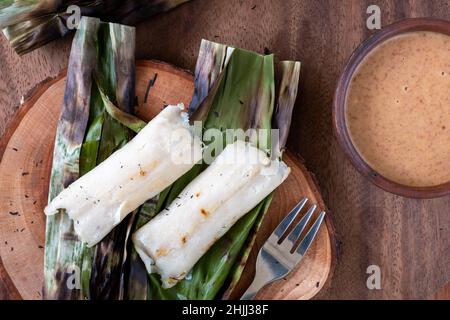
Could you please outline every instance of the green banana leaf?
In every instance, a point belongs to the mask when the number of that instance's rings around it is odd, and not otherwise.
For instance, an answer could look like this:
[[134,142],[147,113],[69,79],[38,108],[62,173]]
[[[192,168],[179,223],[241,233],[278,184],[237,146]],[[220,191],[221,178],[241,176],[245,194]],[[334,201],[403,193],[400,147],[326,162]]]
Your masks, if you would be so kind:
[[[190,107],[190,120],[202,120],[204,130],[215,128],[224,132],[228,129],[270,129],[275,97],[275,84],[273,56],[264,56],[204,40],[202,42],[196,68],[195,91]],[[224,291],[224,285],[228,284],[226,294],[228,296],[240,278],[258,229],[272,199],[272,194],[268,197],[236,223],[197,263],[189,275],[175,286],[169,289],[163,289],[158,275],[150,274],[148,283],[142,283],[146,270],[135,251],[131,254],[130,265],[130,276],[126,295],[130,299],[215,299],[219,293]],[[288,131],[297,90],[300,64],[296,62],[283,62],[281,63],[277,111],[276,119],[289,120],[287,126],[275,120],[276,126],[283,125],[283,131]],[[150,214],[147,210],[139,216],[135,229],[142,226],[174,200],[186,185],[205,169],[206,165],[202,164],[196,166],[177,181],[157,198],[153,199]],[[266,135],[258,136],[260,148],[267,149],[271,143],[270,130]],[[279,150],[275,155],[282,155]],[[212,142],[203,141],[207,144]],[[277,148],[283,147],[278,144]]]
[[[195,101],[189,106],[195,120],[202,120],[204,125],[204,131],[212,128],[219,129],[223,132],[229,129],[271,129],[271,122],[274,105],[275,88],[273,55],[264,56],[240,49],[229,50],[227,46],[215,44],[211,45],[204,41],[200,50],[200,55],[211,55],[215,59],[216,47],[221,47],[219,61],[225,61],[225,66],[212,88],[211,93],[196,108]],[[270,203],[271,195],[236,223],[198,262],[194,267],[189,276],[170,289],[162,289],[157,275],[150,275],[151,283],[149,290],[149,299],[214,299],[223,286],[253,225],[259,216],[263,215]],[[165,204],[172,202],[179,193],[194,177],[182,185],[177,185],[175,190],[169,194]],[[264,146],[268,146],[270,142],[270,134],[267,130],[267,136],[258,138],[265,139]],[[196,85],[203,80],[196,78]],[[196,177],[200,172],[195,172]]]
[[[69,61],[65,93],[56,135],[52,169],[49,190],[49,201],[55,197],[65,188],[80,176],[79,159],[89,116],[92,80],[92,75],[96,66],[96,48],[99,20],[86,20],[81,21],[79,32],[75,35]],[[83,247],[74,232],[72,222],[66,214],[58,214],[47,217],[46,226],[45,260],[44,265],[44,299],[77,299],[81,298],[80,290],[71,290],[78,287],[77,278],[83,264]],[[83,98],[78,101],[77,97]]]
[[[277,64],[276,81],[277,79],[276,92],[276,104],[275,113],[273,117],[273,128],[279,130],[278,138],[273,141],[277,143],[272,146],[271,153],[273,157],[277,157],[281,158],[286,144],[291,122],[293,110],[297,96],[301,64],[297,61],[282,61]],[[229,278],[229,284],[226,285],[227,288],[222,296],[223,299],[233,298],[234,290],[238,283],[241,277],[256,239],[257,233],[263,221],[264,215],[268,211],[268,207],[263,210],[264,214],[257,218],[254,223],[254,227],[242,253],[239,259],[234,265]],[[266,201],[269,207],[271,198]]]
[[74,5],[79,7],[81,16],[97,17],[104,21],[124,24],[129,25],[133,25],[156,14],[165,12],[190,0],[44,0],[0,0],[0,27],[10,42],[12,46],[18,54],[24,54],[52,41],[65,36],[75,30],[70,29],[67,22],[72,19],[73,11],[67,12],[68,7]]
[[[212,299],[220,296],[227,297],[240,278],[258,229],[272,199],[270,195],[237,223],[197,263],[189,276],[171,289],[162,289],[158,275],[149,275],[129,239],[131,233],[147,222],[178,196],[184,187],[205,169],[207,165],[201,164],[196,166],[158,196],[150,200],[126,219],[96,246],[90,249],[80,243],[73,231],[73,226],[65,213],[48,218],[47,227],[45,291],[45,298],[84,299]],[[94,167],[127,142],[133,136],[132,131],[137,132],[147,123],[131,115],[132,103],[134,96],[134,59],[134,36],[127,27],[101,23],[96,19],[85,19],[76,35],[70,59],[67,88],[62,113],[67,119],[58,128],[55,156],[50,194],[56,196],[61,188],[62,173],[72,172],[65,186]],[[248,128],[271,129],[271,122],[287,134],[297,89],[300,64],[293,62],[281,62],[280,79],[275,93],[275,82],[273,56],[263,56],[250,52],[203,40],[196,69],[195,92],[189,111],[191,120],[201,120],[205,129],[218,128],[225,134],[226,129]],[[77,268],[81,273],[81,290],[68,290],[66,285]],[[271,140],[269,134],[258,137],[259,147],[268,150]],[[87,102],[82,110],[78,110],[75,89],[81,91],[81,101]],[[125,72],[120,73],[117,64],[121,58],[128,62]],[[82,57],[90,57],[96,63],[85,64],[89,61]],[[276,146],[280,151],[284,146],[285,140]],[[77,141],[67,133],[77,133]],[[99,66],[84,70],[83,65]],[[98,62],[98,57],[105,57]],[[93,33],[86,34],[87,29]],[[212,144],[216,141],[205,141]]]
[[[99,19],[84,17],[75,36],[70,57],[64,101],[60,120],[57,131],[49,196],[49,201],[76,179],[89,171],[130,140],[135,134],[108,114],[104,101],[105,97],[114,97],[114,102],[122,112],[132,112],[135,90],[135,64],[134,55],[135,33],[134,28],[110,23],[102,23]],[[121,299],[123,283],[122,276],[129,232],[128,224],[134,215],[126,219],[96,246],[89,248],[80,242],[74,231],[73,223],[64,212],[47,218],[46,235],[44,297],[48,299]],[[77,286],[76,279],[80,275],[80,282]]]

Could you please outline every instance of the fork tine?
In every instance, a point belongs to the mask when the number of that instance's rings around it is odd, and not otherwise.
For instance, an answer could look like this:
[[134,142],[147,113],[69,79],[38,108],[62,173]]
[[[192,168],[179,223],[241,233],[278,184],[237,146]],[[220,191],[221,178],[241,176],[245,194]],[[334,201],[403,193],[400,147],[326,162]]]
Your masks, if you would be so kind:
[[296,252],[302,256],[304,255],[310,246],[314,239],[316,235],[325,216],[325,212],[323,211],[322,211],[317,219],[309,230],[305,237],[300,243],[296,251]]
[[295,219],[304,206],[308,200],[309,199],[305,197],[293,208],[289,214],[285,217],[272,234],[272,235],[276,236],[277,239],[280,239],[284,233],[285,233],[289,226]]
[[310,219],[318,206],[315,203],[300,220],[295,227],[290,233],[287,239],[290,243],[291,242],[293,246],[297,241],[304,230]]

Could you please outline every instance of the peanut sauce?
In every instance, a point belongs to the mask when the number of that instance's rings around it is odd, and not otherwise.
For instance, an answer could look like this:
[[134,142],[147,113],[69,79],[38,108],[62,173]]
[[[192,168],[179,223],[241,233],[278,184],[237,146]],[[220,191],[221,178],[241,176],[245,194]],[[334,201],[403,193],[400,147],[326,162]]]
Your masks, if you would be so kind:
[[450,181],[450,36],[433,32],[410,32],[392,38],[383,43],[369,53],[360,64],[354,74],[347,94],[346,105],[346,123],[352,140],[358,152],[371,168],[386,178],[401,184],[412,186],[433,186],[442,184]]

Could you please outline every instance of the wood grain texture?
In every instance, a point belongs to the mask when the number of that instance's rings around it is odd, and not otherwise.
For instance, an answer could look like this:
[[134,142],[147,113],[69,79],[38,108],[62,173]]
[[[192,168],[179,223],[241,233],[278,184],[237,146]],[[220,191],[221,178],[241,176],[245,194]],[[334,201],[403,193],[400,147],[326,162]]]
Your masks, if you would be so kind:
[[[11,283],[16,287],[21,299],[41,299],[42,295],[45,224],[44,208],[47,203],[49,178],[52,164],[53,142],[65,88],[64,70],[57,78],[47,80],[37,87],[25,101],[14,121],[8,128],[0,148],[0,212],[4,213],[0,218],[0,244],[0,254],[3,259],[3,265]],[[138,103],[136,110],[141,118],[149,120],[161,111],[165,105],[182,102],[188,107],[194,87],[192,74],[162,62],[138,61],[136,71],[136,95]],[[316,295],[325,284],[332,271],[335,243],[329,216],[326,217],[327,227],[321,228],[303,263],[286,278],[269,286],[261,294],[261,298],[309,299]],[[326,210],[324,203],[309,173],[292,153],[286,153],[285,157],[292,173],[278,189],[263,224],[247,266],[237,290],[231,292],[233,297],[239,297],[251,282],[257,253],[265,240],[286,214],[305,195],[322,210]],[[42,133],[38,135],[29,135],[34,130]],[[148,87],[151,80],[152,86]]]
[[432,299],[437,300],[450,300],[450,283],[449,283],[445,286],[435,294],[432,298]]
[[[15,220],[9,221],[6,217],[20,217],[20,213],[16,209],[18,204],[11,200],[4,199],[0,202],[2,217],[5,218],[0,220],[0,227],[4,228],[6,223],[14,235],[14,241],[7,239],[2,239],[2,250],[8,250],[12,255],[15,248],[12,242],[19,243],[23,241],[22,234],[27,228],[38,235],[39,240],[39,244],[33,241],[34,247],[32,252],[38,251],[43,252],[43,248],[44,238],[41,232],[42,227],[45,226],[45,222],[38,210],[39,206],[38,202],[46,199],[47,193],[41,191],[47,189],[27,190],[25,189],[19,200],[20,204],[26,206],[30,206],[30,215],[24,218],[21,222],[20,226],[15,224]],[[0,160],[2,159],[8,145],[15,131],[22,121],[27,115],[30,109],[45,92],[46,88],[56,84],[65,72],[64,70],[58,77],[46,79],[31,90],[27,96],[27,102],[18,111],[9,125],[0,142]],[[0,283],[3,288],[0,287],[0,298],[5,299],[17,299],[22,298],[20,294],[3,265],[3,261],[0,260]],[[50,165],[47,161],[44,168],[44,160],[51,161],[51,153],[44,156],[41,152],[46,149],[44,144],[43,148],[35,149],[32,155],[32,159],[24,159],[31,168],[35,171],[37,179],[42,181],[44,177],[41,169],[48,170]],[[54,140],[45,133],[47,123],[58,119],[54,115],[46,113],[45,117],[39,117],[42,122],[36,129],[45,134],[33,135],[28,136],[39,139],[47,139],[48,148],[51,148]],[[12,183],[20,183],[20,176],[25,177],[29,174],[29,169],[24,169],[24,165],[20,165],[17,169],[16,176],[12,176]],[[19,152],[19,146],[21,142],[19,138],[18,144],[11,148],[13,159]],[[54,101],[51,106],[57,106],[57,102],[61,105],[62,101]],[[40,295],[40,290],[34,290],[33,295]],[[36,270],[31,270],[30,276],[36,275]],[[2,176],[2,182],[8,178],[7,176]],[[11,190],[11,186],[7,185],[6,189]],[[37,256],[38,263],[43,263]],[[3,194],[7,193],[7,190],[2,190]],[[30,260],[34,257],[29,256]]]
[[[432,200],[410,200],[387,193],[374,186],[359,174],[347,160],[333,137],[331,121],[331,105],[337,79],[347,59],[360,42],[373,33],[365,27],[366,7],[375,3],[381,7],[383,25],[408,17],[433,17],[450,20],[450,3],[446,0],[244,0],[195,0],[170,12],[137,25],[137,58],[150,58],[162,60],[193,70],[200,42],[204,38],[262,52],[266,47],[282,59],[297,59],[302,61],[301,83],[288,146],[303,157],[309,170],[315,173],[326,204],[332,211],[335,227],[340,240],[339,261],[330,287],[319,294],[320,298],[370,299],[391,298],[399,299],[426,298],[433,297],[450,279],[450,197]],[[20,58],[11,49],[4,38],[0,37],[0,135],[6,127],[17,107],[21,96],[40,81],[54,75],[67,64],[70,39],[55,42]],[[366,286],[366,268],[373,263],[381,267],[382,290],[368,290]]]

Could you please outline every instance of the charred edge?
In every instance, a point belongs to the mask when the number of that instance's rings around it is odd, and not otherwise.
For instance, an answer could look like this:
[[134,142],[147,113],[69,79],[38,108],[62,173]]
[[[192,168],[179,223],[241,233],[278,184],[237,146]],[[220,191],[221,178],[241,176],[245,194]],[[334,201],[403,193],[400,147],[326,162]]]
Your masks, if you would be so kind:
[[156,72],[153,78],[154,79],[150,79],[147,86],[144,98],[144,103],[148,103],[147,102],[151,87],[153,87],[154,86],[157,79],[158,74]]

